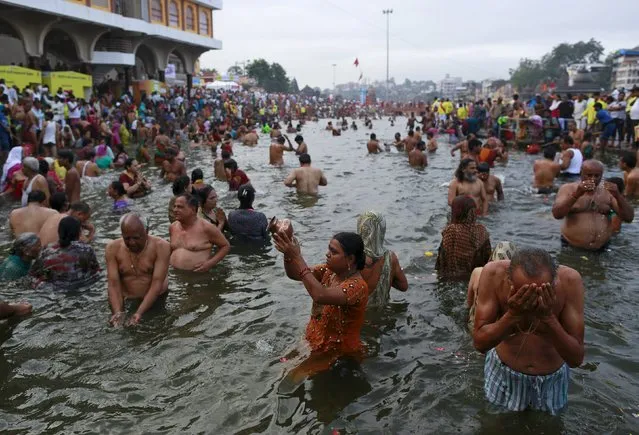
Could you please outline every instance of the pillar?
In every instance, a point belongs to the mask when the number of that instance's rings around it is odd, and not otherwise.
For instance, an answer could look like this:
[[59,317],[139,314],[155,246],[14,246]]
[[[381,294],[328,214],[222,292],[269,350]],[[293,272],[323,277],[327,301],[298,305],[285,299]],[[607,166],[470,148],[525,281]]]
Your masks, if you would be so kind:
[[190,100],[191,96],[192,83],[193,75],[191,74],[187,74],[186,76],[187,80],[186,81],[187,91],[186,100]]
[[165,82],[165,71],[161,69],[158,69],[158,80],[161,82]]

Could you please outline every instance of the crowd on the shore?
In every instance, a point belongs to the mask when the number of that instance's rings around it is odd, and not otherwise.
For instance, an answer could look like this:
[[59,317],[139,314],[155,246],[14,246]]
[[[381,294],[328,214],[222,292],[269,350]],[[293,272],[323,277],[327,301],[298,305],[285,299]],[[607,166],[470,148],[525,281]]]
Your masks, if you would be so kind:
[[[485,353],[485,392],[490,403],[510,410],[537,409],[556,413],[566,404],[569,368],[581,365],[584,355],[584,288],[578,271],[557,264],[547,252],[502,241],[493,249],[488,231],[476,218],[490,212],[490,202],[505,200],[502,181],[489,172],[496,164],[507,164],[512,149],[509,125],[526,121],[541,127],[545,144],[529,151],[545,153],[532,167],[533,187],[544,196],[555,191],[555,179],[565,177],[552,208],[553,217],[563,220],[561,243],[589,251],[604,250],[624,222],[634,220],[634,209],[625,197],[639,195],[636,152],[624,153],[620,163],[627,180],[603,180],[604,165],[594,159],[596,151],[635,138],[627,135],[639,106],[637,88],[626,98],[624,94],[535,98],[528,102],[498,100],[465,104],[439,99],[407,118],[407,135],[398,132],[393,143],[381,143],[373,131],[373,122],[397,122],[393,111],[380,119],[384,107],[365,109],[355,104],[292,95],[196,90],[191,97],[178,87],[163,95],[153,93],[136,102],[128,93],[118,98],[110,93],[87,101],[37,86],[19,94],[0,81],[0,143],[5,154],[1,184],[2,198],[22,202],[8,217],[15,240],[10,254],[0,266],[0,279],[11,280],[29,276],[32,282],[64,287],[85,285],[101,271],[91,244],[96,232],[89,207],[82,199],[82,179],[104,175],[113,177],[107,192],[120,216],[121,238],[107,243],[105,258],[111,325],[135,325],[169,294],[168,267],[200,273],[211,271],[230,252],[229,236],[254,244],[273,238],[288,278],[302,282],[314,302],[305,337],[311,351],[307,359],[287,374],[287,385],[294,385],[342,360],[361,361],[366,352],[359,338],[366,310],[387,304],[391,287],[405,292],[410,286],[396,255],[383,245],[387,222],[379,212],[362,211],[355,232],[338,233],[329,240],[325,264],[307,265],[289,219],[268,221],[264,213],[254,209],[255,190],[233,153],[234,146],[257,146],[260,135],[270,137],[269,164],[282,166],[284,152],[295,152],[301,165],[281,181],[304,195],[314,195],[329,182],[321,170],[312,165],[311,148],[301,134],[306,123],[332,117],[325,129],[335,136],[360,124],[371,131],[366,149],[371,155],[396,147],[413,167],[427,167],[429,153],[436,153],[449,138],[451,155],[459,151],[461,159],[447,193],[452,217],[443,232],[436,267],[441,279],[468,280],[469,325],[476,349]],[[139,169],[143,164],[156,165],[163,181],[172,184],[174,196],[168,205],[169,240],[149,234],[148,219],[132,209],[131,199],[151,195],[158,181],[145,177]],[[198,166],[187,172],[186,158],[190,148],[210,148],[215,179],[228,182],[229,190],[237,192],[239,207],[228,214],[217,205],[217,193]],[[32,309],[28,303],[9,304],[0,302],[0,318],[27,315]],[[623,125],[615,115],[623,109]],[[286,134],[296,135],[292,143]]]

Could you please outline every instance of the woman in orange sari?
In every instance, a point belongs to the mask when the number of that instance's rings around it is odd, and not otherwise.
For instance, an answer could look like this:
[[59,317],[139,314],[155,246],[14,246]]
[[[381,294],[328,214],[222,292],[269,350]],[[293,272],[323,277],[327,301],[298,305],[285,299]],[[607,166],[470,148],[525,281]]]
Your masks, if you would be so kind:
[[307,326],[305,337],[311,351],[308,358],[288,374],[280,386],[280,393],[293,392],[306,378],[329,368],[339,360],[353,360],[359,363],[363,356],[363,346],[360,340],[360,333],[364,320],[368,297],[368,287],[360,272],[364,267],[366,259],[363,242],[359,234],[346,232],[336,234],[330,241],[326,255],[326,263],[309,268],[304,259],[296,239],[284,231],[279,231],[273,235],[276,248],[284,254],[284,266],[288,277],[302,283],[313,300],[311,318]]

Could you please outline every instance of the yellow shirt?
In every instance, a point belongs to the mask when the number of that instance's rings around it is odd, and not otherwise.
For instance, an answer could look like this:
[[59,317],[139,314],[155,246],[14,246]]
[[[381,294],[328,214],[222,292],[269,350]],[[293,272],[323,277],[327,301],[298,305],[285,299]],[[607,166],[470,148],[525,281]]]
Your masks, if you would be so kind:
[[464,106],[463,106],[457,109],[457,115],[460,120],[465,120],[468,116],[468,111],[466,107]]
[[452,103],[449,101],[444,101],[446,102],[442,103],[443,108],[446,114],[448,114],[452,113],[454,108]]

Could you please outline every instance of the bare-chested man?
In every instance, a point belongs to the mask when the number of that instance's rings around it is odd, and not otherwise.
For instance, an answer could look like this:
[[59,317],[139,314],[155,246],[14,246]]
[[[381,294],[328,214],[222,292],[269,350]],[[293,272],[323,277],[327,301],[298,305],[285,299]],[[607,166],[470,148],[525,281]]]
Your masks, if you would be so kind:
[[59,238],[58,231],[58,227],[61,220],[67,216],[72,216],[76,218],[81,222],[83,231],[80,238],[81,241],[88,243],[93,240],[95,233],[95,228],[90,221],[91,213],[90,207],[84,201],[80,201],[71,204],[68,212],[64,213],[55,213],[46,220],[38,234],[42,245],[44,247],[51,243],[57,242]]
[[57,211],[47,207],[45,203],[46,199],[44,192],[35,190],[29,193],[27,201],[27,206],[11,211],[9,218],[10,226],[15,237],[27,232],[38,234],[47,220],[53,215],[58,215]]
[[269,160],[270,164],[276,166],[280,166],[284,165],[284,161],[283,156],[285,151],[296,151],[289,142],[288,148],[285,144],[287,139],[283,136],[279,136],[276,142],[271,144],[269,148]]
[[375,133],[371,133],[370,135],[370,139],[367,144],[367,149],[369,154],[376,154],[384,151],[376,137]]
[[297,135],[294,139],[298,146],[295,152],[296,152],[297,155],[308,154],[308,147],[303,138],[301,135]]
[[469,152],[469,146],[468,146],[470,141],[476,138],[474,134],[469,134],[466,138],[458,143],[451,149],[450,153],[454,158],[455,153],[457,150],[461,150],[461,154],[460,158],[463,159]]
[[569,121],[568,126],[569,134],[573,141],[576,146],[576,147],[580,148],[582,143],[584,139],[584,131],[580,129],[577,129],[576,123],[573,121]]
[[419,141],[414,149],[408,153],[408,159],[410,166],[423,168],[427,166],[428,164],[427,158],[425,153],[426,145],[423,141]]
[[408,136],[404,139],[405,147],[406,152],[409,153],[414,149],[419,141],[417,139],[415,135],[413,130],[412,129],[408,131]]
[[438,147],[437,141],[434,137],[434,136],[433,132],[429,131],[426,133],[428,142],[427,143],[427,149],[429,153],[432,153],[436,151]]
[[494,261],[487,264],[483,269],[480,277],[474,322],[473,340],[475,348],[486,355],[484,369],[485,376],[484,389],[487,400],[495,406],[513,411],[533,409],[555,414],[566,405],[569,380],[569,367],[577,367],[582,364],[584,355],[584,288],[580,273],[568,267],[557,266],[548,253],[540,249],[523,249],[516,251],[511,260]]
[[95,152],[91,149],[86,155],[87,160],[80,160],[75,163],[76,170],[80,173],[80,177],[97,177],[101,175],[101,171],[97,165],[93,160],[95,156]]
[[81,184],[80,175],[73,163],[75,157],[72,151],[65,149],[58,151],[58,164],[68,170],[64,179],[65,188],[65,192],[70,203],[80,201]]
[[165,180],[171,183],[181,176],[186,175],[186,169],[185,165],[182,161],[177,158],[178,154],[177,150],[172,147],[166,150],[166,160],[163,161],[161,170],[160,175]]
[[497,196],[497,201],[503,201],[504,199],[503,187],[500,179],[494,175],[490,174],[490,164],[483,162],[477,166],[478,170],[478,178],[483,182],[488,202],[491,202],[495,200],[495,193]]
[[48,207],[50,194],[49,187],[47,180],[44,176],[39,173],[40,167],[39,161],[32,157],[25,157],[22,162],[22,173],[26,178],[24,182],[21,201],[21,206],[26,206],[29,193],[36,190],[39,190],[45,193],[46,198],[44,204]]
[[[177,269],[199,272],[207,272],[222,260],[230,250],[230,244],[218,228],[209,222],[197,216],[199,202],[197,198],[186,193],[175,198],[174,211],[176,219],[169,228],[171,251],[170,264]],[[215,246],[216,252],[212,256],[212,250]]]
[[474,159],[463,159],[460,163],[455,173],[455,178],[450,182],[448,193],[448,203],[451,207],[453,201],[457,196],[464,195],[472,197],[477,205],[477,214],[486,214],[488,211],[488,201],[483,182],[477,176],[477,165]]
[[624,173],[624,184],[625,186],[624,193],[627,198],[632,199],[639,197],[639,168],[636,167],[637,161],[636,153],[633,151],[625,151],[620,160],[620,168]]
[[533,187],[537,189],[537,194],[549,194],[555,191],[554,184],[554,180],[559,174],[561,170],[560,164],[555,161],[556,150],[551,146],[545,147],[543,152],[544,158],[535,161],[533,167],[534,176],[533,179]]
[[614,233],[614,227],[610,218],[611,211],[614,211],[623,222],[630,223],[634,218],[634,210],[619,191],[616,184],[608,182],[601,184],[604,167],[602,163],[596,160],[586,160],[581,169],[581,181],[565,184],[560,188],[552,209],[553,215],[557,220],[565,218],[561,230],[562,244],[593,251],[604,249]]
[[254,146],[258,144],[258,140],[259,138],[256,132],[254,130],[247,133],[243,136],[242,141],[243,145],[250,146]]
[[226,172],[223,164],[231,158],[231,154],[226,150],[222,150],[220,158],[216,158],[214,162],[214,171],[216,179],[223,181],[227,181]]
[[301,167],[293,170],[284,181],[284,184],[289,187],[296,187],[298,193],[317,195],[318,193],[318,186],[327,186],[327,181],[321,170],[322,169],[311,167],[311,157],[307,154],[302,154],[299,157]]
[[112,315],[109,322],[112,326],[122,325],[125,321],[124,300],[139,300],[140,304],[128,321],[127,325],[134,325],[139,323],[144,313],[148,311],[160,297],[168,292],[168,270],[170,254],[170,244],[164,240],[148,234],[148,225],[145,219],[136,213],[128,213],[121,218],[120,223],[122,238],[107,243],[105,255],[107,269],[108,287],[108,298]]

